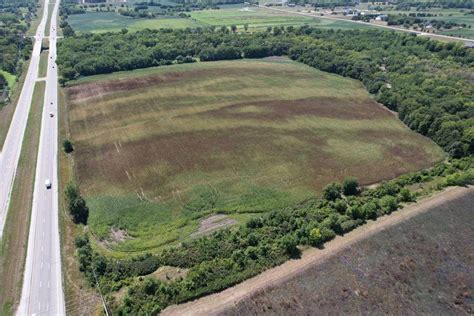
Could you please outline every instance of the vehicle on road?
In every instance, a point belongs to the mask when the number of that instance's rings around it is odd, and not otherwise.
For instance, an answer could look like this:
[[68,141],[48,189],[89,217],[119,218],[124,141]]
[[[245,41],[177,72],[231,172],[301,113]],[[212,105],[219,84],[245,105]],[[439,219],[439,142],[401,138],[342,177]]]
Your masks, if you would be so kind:
[[50,117],[54,117],[54,113],[52,112],[50,112],[49,115]]
[[52,187],[52,183],[51,183],[50,179],[46,179],[45,181],[45,185],[46,189],[50,189]]

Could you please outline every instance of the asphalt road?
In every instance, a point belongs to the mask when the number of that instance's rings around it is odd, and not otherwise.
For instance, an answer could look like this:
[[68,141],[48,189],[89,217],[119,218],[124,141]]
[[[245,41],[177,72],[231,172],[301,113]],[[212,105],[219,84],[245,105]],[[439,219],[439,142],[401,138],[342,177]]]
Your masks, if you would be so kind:
[[11,122],[0,157],[0,240],[3,234],[3,231],[8,210],[10,197],[18,164],[23,140],[28,119],[35,83],[38,77],[39,62],[41,49],[41,44],[43,39],[45,27],[48,15],[48,9],[44,10],[42,18],[35,35],[35,41],[31,58],[25,81],[23,85],[16,109]]
[[[58,173],[57,166],[58,144],[58,121],[57,117],[58,93],[58,76],[56,62],[56,18],[58,13],[59,1],[57,1],[53,10],[49,40],[50,40],[44,104],[42,119],[38,157],[36,169],[31,219],[25,268],[20,306],[17,312],[18,315],[65,315],[65,305],[62,284],[58,215]],[[45,184],[46,178],[51,181],[52,187],[48,189]]]

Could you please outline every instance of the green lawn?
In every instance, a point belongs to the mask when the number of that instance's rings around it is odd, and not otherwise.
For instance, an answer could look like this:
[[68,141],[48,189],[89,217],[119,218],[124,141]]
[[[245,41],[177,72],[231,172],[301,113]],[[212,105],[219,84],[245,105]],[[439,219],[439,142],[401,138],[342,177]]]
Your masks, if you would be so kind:
[[[214,213],[224,213],[241,222],[257,213],[283,207],[303,200],[316,194],[327,183],[352,175],[358,177],[361,183],[368,184],[426,167],[444,157],[442,151],[429,140],[410,130],[391,113],[373,101],[359,82],[328,73],[282,58],[271,58],[260,60],[223,61],[166,66],[85,78],[72,83],[66,88],[69,132],[75,145],[75,176],[90,208],[89,229],[99,242],[96,246],[118,256],[125,256],[132,252],[151,251],[190,237],[199,225],[199,219]],[[112,229],[126,232],[123,239],[114,241]]]
[[16,83],[16,76],[6,71],[0,69],[0,74],[2,74],[5,78],[7,80],[9,89],[11,90]]

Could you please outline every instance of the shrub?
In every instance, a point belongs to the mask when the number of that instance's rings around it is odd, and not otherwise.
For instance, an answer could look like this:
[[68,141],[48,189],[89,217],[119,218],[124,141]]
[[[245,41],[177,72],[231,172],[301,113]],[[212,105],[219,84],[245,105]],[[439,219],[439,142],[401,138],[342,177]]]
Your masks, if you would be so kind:
[[321,245],[323,242],[323,237],[319,228],[313,228],[310,232],[309,237],[309,241],[312,246],[317,246],[315,247],[321,246]]
[[377,205],[373,202],[367,202],[369,203],[365,203],[361,208],[361,211],[365,219],[375,219],[377,216]]
[[71,141],[67,139],[66,138],[63,142],[63,149],[66,154],[67,154],[71,153],[74,149],[73,145]]
[[356,178],[352,177],[346,177],[343,182],[342,187],[342,191],[344,195],[348,196],[352,195],[356,195],[358,194],[358,190],[359,184]]
[[398,204],[395,197],[394,197],[390,195],[386,195],[380,199],[380,204],[382,211],[386,214],[388,214],[398,209]]
[[400,191],[398,196],[399,196],[400,201],[405,202],[409,202],[413,201],[413,198],[411,193],[409,189],[405,188],[402,188]]
[[339,183],[333,182],[325,187],[323,190],[323,198],[329,201],[334,201],[337,199],[341,197],[341,186]]

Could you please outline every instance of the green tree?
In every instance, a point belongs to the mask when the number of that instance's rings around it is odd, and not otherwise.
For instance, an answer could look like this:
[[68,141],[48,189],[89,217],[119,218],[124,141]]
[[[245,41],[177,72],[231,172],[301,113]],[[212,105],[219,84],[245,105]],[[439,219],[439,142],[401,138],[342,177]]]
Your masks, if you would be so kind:
[[89,210],[84,199],[80,195],[79,190],[75,184],[69,183],[65,189],[65,193],[69,212],[72,217],[74,223],[78,224],[81,223],[86,225],[88,220]]
[[395,197],[390,195],[386,195],[381,198],[379,202],[382,210],[385,214],[388,214],[398,209],[398,204]]
[[73,145],[71,141],[67,139],[66,138],[63,142],[63,149],[66,154],[68,154],[72,152],[74,150]]
[[310,231],[309,238],[310,244],[317,247],[322,245],[323,241],[323,237],[319,228],[314,228]]
[[334,201],[339,198],[341,197],[341,185],[338,183],[334,182],[329,184],[323,189],[323,198],[329,201]]
[[344,195],[349,196],[353,195],[357,195],[359,191],[358,190],[359,184],[356,178],[354,177],[346,177],[343,182],[342,187],[342,191]]
[[400,201],[405,202],[411,202],[413,199],[412,195],[409,189],[407,188],[402,188],[399,193],[399,197]]

